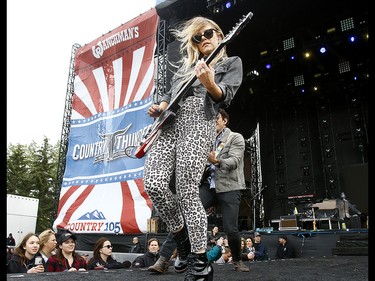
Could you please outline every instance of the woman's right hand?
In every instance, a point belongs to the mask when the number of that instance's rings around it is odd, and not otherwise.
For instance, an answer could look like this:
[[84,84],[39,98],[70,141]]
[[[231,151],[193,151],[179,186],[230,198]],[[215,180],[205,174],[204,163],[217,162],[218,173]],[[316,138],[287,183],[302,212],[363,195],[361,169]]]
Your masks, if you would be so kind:
[[154,104],[148,109],[148,113],[150,117],[157,117],[159,116],[161,112],[159,106],[160,105]]

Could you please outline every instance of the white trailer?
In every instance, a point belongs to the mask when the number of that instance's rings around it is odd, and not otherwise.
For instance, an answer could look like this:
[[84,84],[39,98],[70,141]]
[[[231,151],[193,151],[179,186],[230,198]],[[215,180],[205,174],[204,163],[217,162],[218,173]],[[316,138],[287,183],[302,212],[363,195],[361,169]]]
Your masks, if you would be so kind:
[[17,245],[20,243],[23,238],[27,233],[36,231],[36,226],[38,210],[39,203],[39,199],[9,194],[7,194],[7,229],[6,238],[10,232],[12,233]]

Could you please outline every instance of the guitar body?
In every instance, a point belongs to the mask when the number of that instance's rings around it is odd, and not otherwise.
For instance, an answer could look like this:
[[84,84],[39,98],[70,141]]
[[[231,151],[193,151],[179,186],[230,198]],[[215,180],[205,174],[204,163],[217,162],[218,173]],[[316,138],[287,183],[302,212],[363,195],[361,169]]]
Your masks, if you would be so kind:
[[[194,76],[180,89],[176,95],[170,102],[165,110],[161,114],[158,118],[156,118],[153,124],[142,139],[138,147],[135,152],[135,157],[140,158],[144,157],[155,141],[159,136],[163,127],[174,119],[176,112],[179,108],[178,104],[184,97],[191,86],[198,77]],[[205,60],[207,66],[213,60],[223,47],[235,38],[248,22],[252,18],[253,13],[249,12],[246,16],[244,16],[236,26],[225,37],[215,49]]]
[[156,139],[158,138],[162,131],[161,129],[166,125],[170,123],[175,117],[175,113],[170,110],[166,110],[162,112],[162,113],[155,121],[152,126],[148,131],[146,134],[146,137],[142,139],[141,145],[137,148],[135,153],[135,157],[140,158],[144,157],[147,152]]

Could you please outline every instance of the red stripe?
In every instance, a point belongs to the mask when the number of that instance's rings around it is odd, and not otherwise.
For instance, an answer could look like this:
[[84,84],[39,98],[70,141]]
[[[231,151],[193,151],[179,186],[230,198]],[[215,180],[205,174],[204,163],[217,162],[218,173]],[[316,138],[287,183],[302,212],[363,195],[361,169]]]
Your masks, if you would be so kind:
[[[67,210],[61,223],[59,225],[58,223],[58,228],[63,227],[61,228],[65,227],[76,210],[82,205],[93,189],[95,185],[90,185],[85,188],[85,189],[80,195]],[[75,186],[71,188],[70,188],[68,192],[63,196],[62,201],[60,199],[59,208],[59,212],[73,193],[77,190],[79,186]]]
[[138,226],[135,217],[134,201],[132,196],[127,182],[121,182],[121,188],[123,196],[122,210],[121,219],[120,223],[124,233],[141,233],[141,231]]

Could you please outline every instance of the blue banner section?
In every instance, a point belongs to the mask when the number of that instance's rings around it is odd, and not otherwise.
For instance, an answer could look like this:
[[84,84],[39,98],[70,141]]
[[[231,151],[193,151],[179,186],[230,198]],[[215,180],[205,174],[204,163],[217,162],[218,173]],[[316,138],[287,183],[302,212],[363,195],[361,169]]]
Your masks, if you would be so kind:
[[146,113],[152,102],[152,96],[144,100],[135,102],[110,112],[106,112],[94,115],[86,119],[75,119],[71,121],[71,126],[69,138],[69,144],[66,159],[66,168],[63,181],[62,186],[66,186],[88,184],[101,184],[113,182],[119,182],[137,179],[143,177],[143,169],[145,157],[139,159],[133,156],[135,150],[143,135],[152,124],[154,120]]

